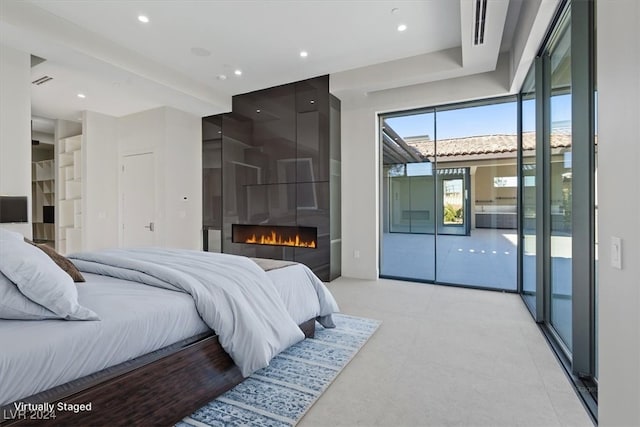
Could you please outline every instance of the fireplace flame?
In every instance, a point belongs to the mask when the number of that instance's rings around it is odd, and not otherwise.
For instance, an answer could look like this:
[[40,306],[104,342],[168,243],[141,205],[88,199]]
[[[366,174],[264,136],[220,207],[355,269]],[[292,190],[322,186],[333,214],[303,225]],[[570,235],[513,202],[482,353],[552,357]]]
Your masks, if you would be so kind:
[[316,242],[313,240],[307,242],[302,240],[298,234],[293,237],[283,238],[283,235],[278,235],[275,231],[271,231],[271,235],[262,235],[258,237],[254,234],[249,238],[245,239],[245,243],[252,244],[273,245],[277,245],[297,247],[312,248],[316,248]]

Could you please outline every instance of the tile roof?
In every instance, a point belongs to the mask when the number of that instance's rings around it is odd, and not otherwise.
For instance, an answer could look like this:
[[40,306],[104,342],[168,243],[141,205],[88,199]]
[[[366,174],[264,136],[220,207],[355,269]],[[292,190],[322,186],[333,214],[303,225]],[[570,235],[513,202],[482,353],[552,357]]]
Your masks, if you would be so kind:
[[[437,140],[438,157],[468,155],[481,155],[517,152],[517,139],[516,135],[487,135],[441,140]],[[420,137],[410,137],[404,138],[405,143],[415,150],[423,157],[429,158],[434,156],[434,141],[425,136]],[[552,148],[567,148],[571,146],[571,135],[566,132],[558,132],[551,135],[551,144]],[[523,135],[523,150],[533,150],[535,147],[535,132],[525,132]]]

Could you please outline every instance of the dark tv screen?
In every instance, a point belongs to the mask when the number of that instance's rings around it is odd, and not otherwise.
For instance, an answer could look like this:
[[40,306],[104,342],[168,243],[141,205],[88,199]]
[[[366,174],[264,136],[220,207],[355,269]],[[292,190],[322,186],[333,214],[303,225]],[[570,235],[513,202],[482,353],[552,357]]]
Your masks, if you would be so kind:
[[0,196],[0,223],[24,223],[28,222],[28,207],[27,197]]

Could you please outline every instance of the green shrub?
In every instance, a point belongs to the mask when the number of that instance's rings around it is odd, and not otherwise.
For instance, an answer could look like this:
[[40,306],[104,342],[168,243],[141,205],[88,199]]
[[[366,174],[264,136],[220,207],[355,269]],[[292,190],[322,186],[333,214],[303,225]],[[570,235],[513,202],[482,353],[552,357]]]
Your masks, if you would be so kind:
[[448,204],[444,206],[444,222],[447,223],[453,223],[457,222],[457,213],[456,209],[452,206]]

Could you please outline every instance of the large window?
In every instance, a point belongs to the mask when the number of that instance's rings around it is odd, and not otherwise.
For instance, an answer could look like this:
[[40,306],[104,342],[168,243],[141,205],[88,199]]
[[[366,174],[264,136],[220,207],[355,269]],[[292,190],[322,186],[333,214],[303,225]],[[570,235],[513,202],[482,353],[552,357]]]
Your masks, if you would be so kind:
[[[423,111],[386,116],[380,121],[383,171],[382,182],[382,212],[381,255],[380,266],[382,275],[420,281],[435,281],[435,225],[436,221],[435,196],[435,159],[432,146],[435,134],[434,110]],[[414,140],[425,141],[422,151],[409,144],[412,136]]]
[[550,208],[549,213],[550,235],[550,323],[569,353],[572,347],[572,231],[573,219],[572,215],[573,201],[572,147],[571,84],[571,31],[570,15],[566,14],[560,25],[558,34],[549,49],[549,87],[550,98],[548,103],[550,119],[550,135],[548,139],[550,193],[549,198]]
[[[593,57],[594,21],[593,1],[568,2],[564,5],[521,90],[520,99],[522,133],[520,171],[523,178],[520,216],[523,246],[520,252],[521,278],[520,289],[523,299],[549,339],[575,385],[594,417],[597,411],[597,347],[596,343],[597,293],[595,275],[597,255],[595,221],[597,210],[595,189],[596,161],[595,126],[595,74]],[[536,186],[527,186],[527,179],[532,180]]]
[[382,116],[380,123],[383,161],[381,191],[381,275],[385,277],[516,291],[517,282],[517,103],[515,97],[510,97],[470,104],[446,106]]

